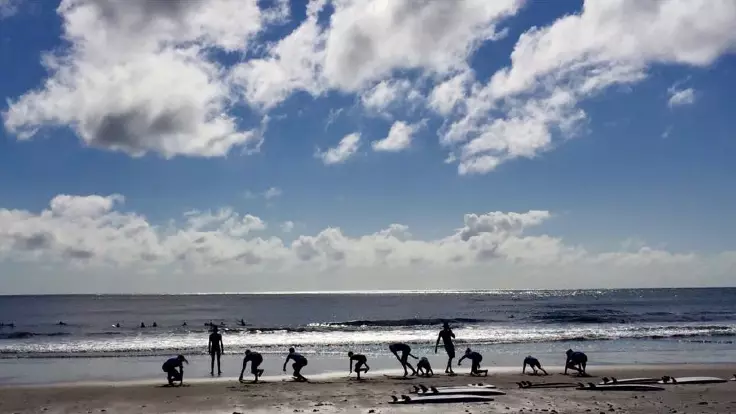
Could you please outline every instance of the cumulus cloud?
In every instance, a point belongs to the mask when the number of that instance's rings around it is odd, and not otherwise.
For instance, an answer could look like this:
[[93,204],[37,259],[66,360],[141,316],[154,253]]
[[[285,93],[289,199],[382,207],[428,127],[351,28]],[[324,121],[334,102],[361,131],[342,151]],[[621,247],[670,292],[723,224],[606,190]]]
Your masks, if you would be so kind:
[[281,224],[281,229],[284,233],[288,233],[292,232],[295,227],[295,223],[292,221],[286,221]]
[[400,121],[396,121],[391,127],[386,137],[380,140],[371,142],[371,145],[374,151],[393,152],[398,152],[408,149],[411,145],[413,136],[417,131],[421,125],[415,124],[410,124]]
[[0,20],[10,17],[16,14],[18,11],[19,6],[22,0],[0,0]]
[[673,87],[668,90],[670,96],[668,100],[668,106],[671,108],[679,106],[690,105],[694,103],[696,98],[695,94],[695,90],[693,88],[679,89]]
[[340,140],[337,146],[328,149],[324,151],[317,149],[315,156],[320,159],[326,165],[339,164],[343,163],[356,154],[360,146],[360,133],[353,133],[346,136]]

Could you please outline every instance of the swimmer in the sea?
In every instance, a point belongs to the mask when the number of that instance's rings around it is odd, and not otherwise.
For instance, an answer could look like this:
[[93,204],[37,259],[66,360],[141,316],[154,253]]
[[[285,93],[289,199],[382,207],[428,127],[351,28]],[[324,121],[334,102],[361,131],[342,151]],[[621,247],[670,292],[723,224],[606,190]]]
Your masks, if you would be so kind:
[[[360,380],[361,378],[361,372],[367,373],[370,368],[367,364],[367,356],[360,354],[356,354],[351,351],[347,353],[350,361],[350,369],[349,373],[355,371],[357,375],[357,379]],[[355,362],[355,367],[353,370],[353,362]]]
[[254,383],[257,383],[259,378],[263,374],[264,370],[259,368],[260,364],[263,362],[263,358],[261,354],[257,352],[246,350],[239,379],[241,383],[243,380],[243,375],[246,368],[248,362],[251,362],[251,373],[255,376]]
[[293,360],[295,362],[292,364],[293,372],[293,377],[299,381],[309,381],[301,373],[301,369],[306,366],[308,362],[306,358],[300,354],[295,352],[295,350],[292,346],[290,349],[283,366],[283,371],[286,372],[286,367],[289,360]]
[[434,374],[429,361],[427,357],[421,357],[418,363],[417,364],[416,369],[420,377],[421,376],[430,377],[434,375]]
[[571,349],[566,350],[566,360],[564,373],[566,376],[568,369],[569,369],[578,371],[579,375],[587,375],[586,371],[587,361],[588,360],[587,355],[582,352],[578,351],[574,351]]
[[212,332],[209,337],[208,346],[208,352],[211,357],[211,375],[214,376],[214,371],[215,359],[217,360],[218,376],[222,374],[220,361],[222,353],[224,353],[224,345],[222,339],[222,335],[218,333],[218,329],[216,325],[212,327]]
[[[417,375],[416,371],[408,361],[408,357],[412,356],[411,357],[415,359],[419,359],[417,357],[411,354],[411,350],[410,346],[404,343],[394,343],[389,346],[389,350],[394,354],[401,364],[404,371],[404,377],[408,376],[407,367],[412,370],[412,375]],[[401,351],[401,356],[397,355]]]
[[527,365],[533,370],[533,374],[535,375],[538,374],[537,369],[541,370],[544,374],[544,375],[548,375],[547,371],[543,369],[538,359],[532,356],[528,356],[524,359],[523,363],[522,374],[524,374],[526,369]]
[[488,370],[484,370],[480,369],[480,363],[482,360],[482,355],[477,352],[472,351],[470,348],[467,348],[463,357],[458,360],[458,366],[460,366],[462,361],[467,358],[471,360],[472,364],[471,365],[471,370],[470,374],[474,376],[479,376],[482,374],[487,377]]
[[444,322],[443,329],[439,332],[435,347],[435,353],[437,353],[440,340],[442,340],[445,349],[448,356],[448,360],[445,372],[447,374],[454,374],[452,367],[452,361],[455,357],[455,348],[453,342],[455,335],[447,322]]

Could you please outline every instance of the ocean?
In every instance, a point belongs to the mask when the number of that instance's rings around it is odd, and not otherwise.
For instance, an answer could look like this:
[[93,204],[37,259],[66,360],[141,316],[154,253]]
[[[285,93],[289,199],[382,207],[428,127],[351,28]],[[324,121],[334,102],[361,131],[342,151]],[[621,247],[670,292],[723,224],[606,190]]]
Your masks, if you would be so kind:
[[434,344],[442,321],[448,321],[456,333],[459,352],[467,346],[484,353],[484,365],[492,367],[520,367],[523,357],[531,353],[550,366],[562,366],[566,348],[581,349],[588,354],[592,365],[649,363],[712,362],[736,362],[733,340],[736,333],[736,288],[698,289],[550,290],[443,292],[382,292],[263,294],[2,296],[0,305],[0,383],[25,383],[137,379],[160,376],[160,365],[166,357],[180,353],[189,356],[195,368],[190,376],[206,376],[209,372],[207,356],[208,322],[221,326],[226,353],[227,376],[237,376],[243,351],[249,348],[263,352],[273,373],[277,372],[289,345],[310,358],[311,373],[347,370],[347,350],[365,353],[380,368],[397,368],[386,347],[390,342],[409,342],[418,356],[429,356],[436,370],[443,371],[446,359],[442,349],[434,355]]

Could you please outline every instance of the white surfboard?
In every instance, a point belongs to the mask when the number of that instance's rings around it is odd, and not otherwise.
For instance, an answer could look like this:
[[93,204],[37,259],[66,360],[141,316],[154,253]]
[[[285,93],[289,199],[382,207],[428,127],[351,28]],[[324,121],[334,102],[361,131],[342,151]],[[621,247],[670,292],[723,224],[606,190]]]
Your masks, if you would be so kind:
[[660,391],[664,390],[664,388],[652,385],[638,384],[622,384],[600,385],[590,383],[588,384],[582,384],[576,388],[579,390],[600,391]]
[[388,404],[425,404],[448,403],[458,403],[481,402],[487,402],[494,401],[494,399],[488,396],[468,395],[437,395],[417,397],[410,397],[403,394],[400,398],[392,396],[393,400]]
[[720,383],[727,382],[727,380],[721,378],[715,377],[681,377],[677,378],[673,377],[664,377],[656,383],[661,384],[667,384],[671,385],[684,384],[707,384]]
[[523,381],[516,384],[522,389],[539,388],[566,388],[577,387],[578,385],[577,383],[561,382],[554,382],[534,383],[527,381]]
[[640,378],[628,378],[620,379],[612,377],[610,378],[604,377],[602,382],[597,385],[623,384],[655,384],[659,382],[662,378],[638,377]]
[[497,389],[486,388],[476,387],[463,387],[451,388],[446,388],[441,389],[435,388],[431,388],[425,392],[418,392],[416,396],[448,395],[505,395],[506,393]]
[[494,389],[498,388],[494,385],[488,384],[478,383],[476,384],[469,384],[466,386],[446,386],[428,387],[423,384],[419,384],[412,387],[412,391],[409,392],[415,394],[422,393],[427,393],[431,392],[431,388],[435,388],[439,391],[447,390],[460,389]]

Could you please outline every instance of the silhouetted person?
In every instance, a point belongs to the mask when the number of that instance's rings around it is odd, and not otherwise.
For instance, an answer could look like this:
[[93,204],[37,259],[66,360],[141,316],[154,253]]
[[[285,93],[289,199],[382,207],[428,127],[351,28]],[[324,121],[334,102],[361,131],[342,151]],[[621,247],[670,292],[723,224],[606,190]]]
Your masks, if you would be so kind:
[[59,321],[58,324],[60,326],[67,326],[67,323],[63,322],[64,321]]
[[538,359],[532,356],[528,356],[524,359],[523,363],[522,374],[524,374],[526,369],[527,365],[533,370],[533,374],[537,375],[537,369],[541,370],[544,374],[544,375],[548,375],[547,370],[543,369]]
[[283,366],[283,371],[286,372],[286,367],[289,360],[293,360],[295,362],[292,364],[293,372],[293,377],[300,381],[308,381],[301,373],[301,369],[306,366],[308,362],[306,358],[300,354],[295,352],[295,350],[292,346],[290,349]]
[[476,376],[483,375],[487,376],[488,370],[480,370],[480,363],[482,360],[482,355],[477,352],[472,351],[470,348],[467,348],[464,356],[460,358],[458,362],[458,366],[460,366],[462,361],[467,358],[471,360],[471,370],[470,374]]
[[242,319],[238,322],[239,326],[243,327],[247,325],[246,324],[244,320],[245,319],[240,318]]
[[446,368],[445,373],[450,374],[454,374],[452,367],[452,361],[455,357],[455,347],[452,341],[455,337],[455,335],[452,331],[448,323],[444,321],[443,329],[439,332],[435,348],[435,353],[437,353],[440,340],[442,340],[445,349],[448,356],[448,359]]
[[354,354],[351,350],[348,354],[350,362],[350,373],[354,372],[353,371],[353,363],[355,360],[355,366],[354,370],[357,375],[357,379],[360,380],[361,378],[361,372],[367,373],[370,369],[367,363],[367,356],[360,354]]
[[[417,375],[416,371],[411,365],[408,361],[408,357],[410,356],[415,359],[419,359],[417,357],[411,354],[411,350],[410,346],[404,343],[394,343],[389,346],[389,349],[395,356],[400,362],[404,371],[404,377],[408,376],[407,367],[412,370],[412,375]],[[401,351],[401,356],[397,355]]]
[[114,327],[119,328],[121,327],[120,323],[116,323],[114,326]]
[[212,332],[209,337],[208,346],[208,352],[211,357],[211,375],[214,375],[214,371],[215,359],[217,360],[218,376],[222,374],[220,361],[221,355],[224,351],[224,345],[222,341],[222,337],[218,330],[217,326],[212,326]]
[[581,375],[586,374],[586,367],[588,358],[583,352],[575,351],[568,349],[566,352],[567,358],[566,360],[564,374],[567,374],[568,369],[575,370]]
[[188,326],[186,321],[184,321],[181,326],[183,327],[187,327]]
[[434,375],[434,374],[429,361],[426,357],[422,357],[417,364],[416,369],[419,375],[429,377]]
[[251,362],[251,373],[255,376],[254,382],[258,382],[259,377],[263,374],[264,370],[259,368],[260,364],[263,362],[263,358],[261,354],[257,352],[253,352],[249,350],[246,350],[239,379],[241,383],[243,380],[243,375],[246,368],[248,362]]
[[146,328],[146,326],[144,322],[141,322],[140,327],[141,328]]
[[[183,355],[178,355],[177,357],[171,358],[166,361],[162,366],[162,370],[167,373],[167,380],[169,385],[174,385],[174,381],[179,381],[181,385],[183,382],[183,376],[184,372],[183,367],[183,362],[189,363]],[[177,372],[177,367],[179,369]]]
[[156,322],[154,321],[152,325],[152,327],[156,328],[158,326]]

